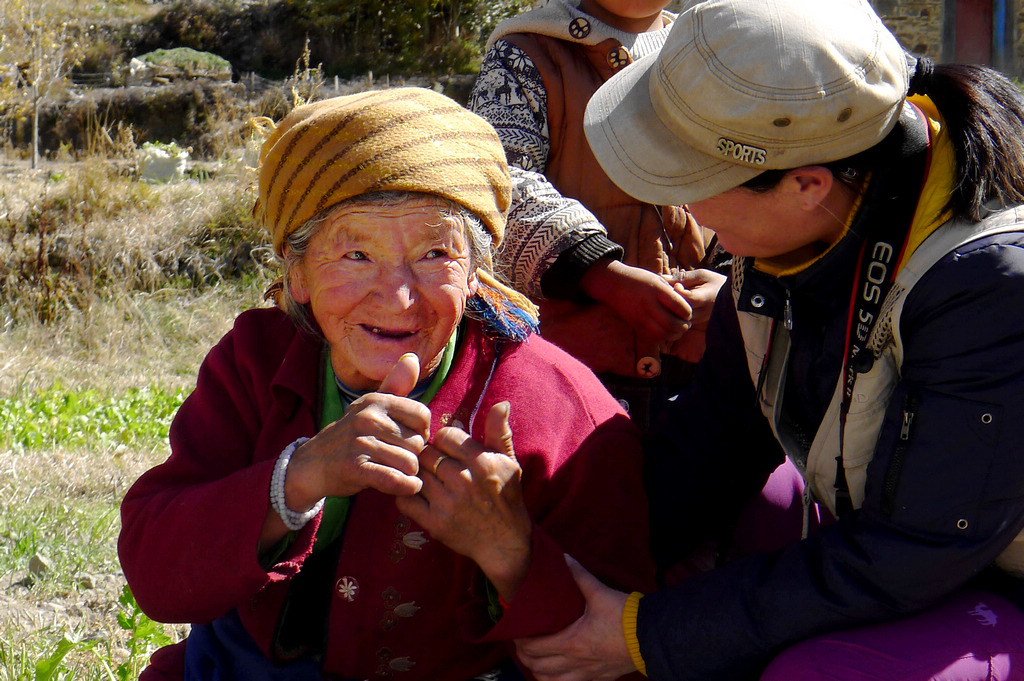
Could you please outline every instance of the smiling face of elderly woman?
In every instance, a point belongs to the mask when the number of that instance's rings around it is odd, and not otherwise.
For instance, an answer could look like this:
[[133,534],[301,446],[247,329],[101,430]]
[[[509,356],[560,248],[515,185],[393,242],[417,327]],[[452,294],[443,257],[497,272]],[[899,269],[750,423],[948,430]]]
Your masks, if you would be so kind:
[[463,214],[443,199],[423,194],[407,194],[395,199],[386,195],[383,200],[345,202],[330,210],[314,228],[300,256],[286,251],[289,291],[296,302],[308,306],[328,343],[334,372],[345,385],[356,390],[375,390],[403,353],[414,352],[421,360],[421,377],[435,369],[478,284],[472,254],[472,233]]

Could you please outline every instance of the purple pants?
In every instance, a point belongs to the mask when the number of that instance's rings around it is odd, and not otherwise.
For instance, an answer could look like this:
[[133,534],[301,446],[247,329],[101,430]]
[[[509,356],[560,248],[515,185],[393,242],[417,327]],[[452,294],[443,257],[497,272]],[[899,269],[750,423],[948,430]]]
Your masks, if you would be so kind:
[[976,591],[962,591],[922,613],[897,621],[822,636],[805,641],[785,651],[769,664],[760,681],[1004,681],[1024,679],[1024,614],[1012,603],[991,593]]
[[[1014,604],[995,594],[979,591],[961,591],[923,612],[901,620],[820,636],[800,643],[785,651],[771,662],[761,677],[761,681],[999,681],[1024,680],[1024,613]],[[801,496],[803,485],[798,471],[788,461],[774,472],[761,495],[743,510],[728,557],[733,558],[752,553],[777,549],[800,538],[803,520]],[[810,519],[810,532],[832,521],[825,510],[822,518],[816,510]]]

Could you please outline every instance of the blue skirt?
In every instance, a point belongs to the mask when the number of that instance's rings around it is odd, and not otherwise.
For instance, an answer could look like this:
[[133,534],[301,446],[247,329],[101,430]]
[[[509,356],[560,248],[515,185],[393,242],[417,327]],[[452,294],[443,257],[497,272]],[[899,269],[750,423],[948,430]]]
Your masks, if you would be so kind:
[[[185,681],[323,681],[319,662],[311,659],[302,659],[279,665],[269,661],[244,628],[236,611],[233,611],[209,624],[192,626],[185,648]],[[524,681],[524,677],[512,661],[508,660],[502,666],[474,678],[480,681]]]
[[185,648],[185,681],[322,681],[319,662],[308,659],[301,659],[281,665],[276,665],[266,657],[244,628],[235,610],[209,624],[192,626]]

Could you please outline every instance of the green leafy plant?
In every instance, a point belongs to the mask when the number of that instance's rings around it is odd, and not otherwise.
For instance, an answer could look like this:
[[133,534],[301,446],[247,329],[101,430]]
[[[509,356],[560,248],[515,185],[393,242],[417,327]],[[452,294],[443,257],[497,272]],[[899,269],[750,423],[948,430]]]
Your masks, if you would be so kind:
[[[75,651],[91,651],[97,656],[109,679],[124,681],[137,678],[144,664],[154,649],[173,643],[173,639],[164,632],[163,625],[152,620],[142,612],[128,586],[124,585],[118,601],[119,609],[117,616],[118,625],[127,635],[127,657],[115,665],[110,646],[101,647],[96,639],[79,639],[65,633],[52,649],[34,664],[34,681],[52,681],[60,677],[61,672],[67,672],[65,657]],[[6,662],[8,654],[4,645],[0,650],[0,662]]]
[[141,666],[155,648],[170,645],[174,641],[165,633],[163,625],[148,618],[140,609],[128,585],[124,585],[118,601],[122,609],[117,614],[118,625],[129,634],[128,643],[128,658],[114,669],[114,674],[119,681],[137,678]]
[[65,657],[74,650],[92,650],[97,642],[93,640],[73,640],[64,635],[53,650],[47,657],[38,661],[35,666],[34,681],[50,681],[56,678],[58,673],[63,669],[63,662]]
[[178,47],[169,49],[161,49],[139,56],[139,60],[157,65],[168,65],[188,71],[197,69],[216,70],[231,70],[231,65],[227,60],[208,52],[199,51],[186,47]]
[[0,422],[5,423],[5,434],[0,435],[0,446],[16,446],[23,449],[37,449],[43,447],[74,447],[116,446],[154,447],[166,442],[170,421],[187,394],[183,389],[168,390],[158,387],[131,388],[122,395],[105,395],[91,389],[69,392],[58,383],[49,388],[23,397],[0,398]]

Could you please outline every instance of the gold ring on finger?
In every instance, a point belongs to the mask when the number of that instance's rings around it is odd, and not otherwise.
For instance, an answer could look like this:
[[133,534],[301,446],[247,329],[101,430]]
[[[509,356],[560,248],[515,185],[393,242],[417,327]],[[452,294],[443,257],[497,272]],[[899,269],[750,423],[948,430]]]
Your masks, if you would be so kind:
[[436,477],[438,469],[440,465],[444,460],[450,458],[446,455],[441,455],[435,462],[433,466],[433,473]]

